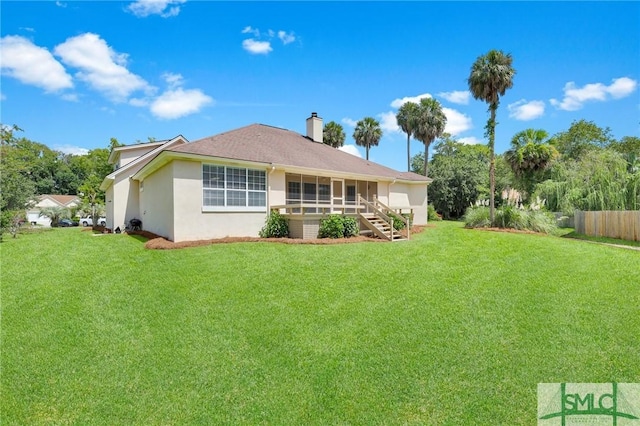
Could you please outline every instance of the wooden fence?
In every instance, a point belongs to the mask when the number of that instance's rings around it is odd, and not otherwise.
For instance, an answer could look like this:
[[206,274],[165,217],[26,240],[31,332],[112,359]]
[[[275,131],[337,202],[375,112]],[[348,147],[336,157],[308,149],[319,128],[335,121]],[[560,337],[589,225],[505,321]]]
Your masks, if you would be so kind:
[[581,234],[592,236],[607,237],[635,241],[640,241],[640,211],[575,211],[574,219],[575,223],[575,232]]

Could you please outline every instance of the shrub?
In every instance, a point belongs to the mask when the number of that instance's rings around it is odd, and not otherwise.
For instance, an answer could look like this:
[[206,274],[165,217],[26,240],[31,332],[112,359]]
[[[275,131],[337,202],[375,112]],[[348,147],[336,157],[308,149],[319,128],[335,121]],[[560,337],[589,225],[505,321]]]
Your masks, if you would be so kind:
[[288,237],[289,233],[289,228],[287,219],[278,212],[273,210],[268,217],[264,226],[259,233],[260,238],[279,238]]
[[510,205],[505,205],[496,210],[495,215],[495,226],[502,228],[508,228],[521,230],[524,229],[528,229],[528,216],[526,212],[518,209]]
[[347,238],[359,235],[360,230],[359,229],[359,224],[357,219],[353,217],[344,216],[342,217],[344,229],[344,237]]
[[429,203],[427,212],[428,216],[428,221],[441,221],[442,219],[438,214],[432,204],[430,204]]
[[[505,228],[523,230],[530,230],[535,232],[548,233],[554,232],[557,228],[555,218],[550,213],[539,210],[521,210],[509,205],[496,209],[494,226],[501,228]],[[489,227],[491,224],[489,218],[489,209],[486,207],[468,207],[464,217],[465,226],[469,228]]]
[[318,233],[319,238],[343,238],[345,233],[344,222],[342,216],[338,215],[329,215],[329,217],[325,219],[322,219],[320,223],[319,234]]
[[347,238],[359,235],[359,224],[356,218],[346,216],[334,215],[330,215],[328,218],[321,220],[318,238]]
[[476,207],[468,207],[463,218],[466,227],[471,228],[488,227],[491,225],[489,208],[482,206]]
[[528,229],[537,232],[546,233],[548,234],[553,232],[558,228],[557,223],[554,217],[551,213],[539,210],[532,210],[528,212]]

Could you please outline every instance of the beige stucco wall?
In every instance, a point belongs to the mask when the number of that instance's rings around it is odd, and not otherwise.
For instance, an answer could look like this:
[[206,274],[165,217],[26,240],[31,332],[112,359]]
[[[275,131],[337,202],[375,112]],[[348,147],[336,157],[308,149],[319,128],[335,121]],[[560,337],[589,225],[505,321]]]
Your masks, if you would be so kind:
[[144,145],[134,149],[130,149],[122,150],[120,153],[118,164],[118,168],[122,167],[134,160],[156,148],[156,145],[152,146],[144,146]]
[[105,192],[106,212],[105,211],[106,217],[106,227],[113,230],[116,228],[113,226],[114,220],[114,206],[115,206],[113,194],[114,193],[114,189],[113,185],[110,185]]
[[172,240],[174,239],[173,230],[174,216],[173,201],[174,197],[173,172],[173,164],[171,163],[146,178],[143,182],[138,184],[143,189],[139,191],[140,197],[140,208],[142,224],[143,229]]
[[415,225],[427,225],[427,185],[421,185],[401,183],[396,183],[388,186],[390,192],[388,197],[389,201],[387,205],[392,208],[409,208],[413,209]]
[[108,188],[106,192],[107,210],[107,227],[113,230],[119,227],[122,230],[124,230],[129,221],[134,218],[140,219],[138,182],[129,179],[129,175],[121,175],[116,177],[112,186]]
[[[141,208],[143,212],[143,229],[165,237],[176,242],[202,240],[228,237],[257,236],[264,225],[267,214],[267,209],[263,212],[236,212],[232,211],[216,212],[202,212],[202,163],[197,161],[175,160],[144,179],[141,201]],[[283,193],[284,183],[284,174],[279,178],[273,178],[276,188],[276,194]],[[276,171],[268,177],[268,186]]]
[[282,205],[286,204],[286,173],[282,170],[275,170],[271,172],[267,171],[268,195],[267,204],[270,206],[278,205]]

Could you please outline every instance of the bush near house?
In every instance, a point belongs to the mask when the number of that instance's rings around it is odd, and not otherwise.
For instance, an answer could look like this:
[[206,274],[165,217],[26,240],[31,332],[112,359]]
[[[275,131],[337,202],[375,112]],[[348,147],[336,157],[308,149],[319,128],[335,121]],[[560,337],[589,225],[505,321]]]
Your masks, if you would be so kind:
[[359,226],[357,220],[352,217],[337,215],[329,215],[328,218],[321,220],[318,238],[346,238],[359,235]]
[[277,211],[272,211],[268,217],[264,226],[259,233],[260,238],[283,238],[288,237],[289,233],[289,228],[287,219],[283,216]]

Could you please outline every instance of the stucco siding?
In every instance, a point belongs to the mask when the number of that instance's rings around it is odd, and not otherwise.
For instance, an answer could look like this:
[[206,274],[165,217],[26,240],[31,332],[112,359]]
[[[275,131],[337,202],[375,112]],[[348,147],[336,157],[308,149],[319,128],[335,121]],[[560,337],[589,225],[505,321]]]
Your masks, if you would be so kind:
[[175,212],[173,240],[177,242],[182,241],[201,240],[228,237],[257,236],[264,225],[267,213],[266,206],[264,212],[202,212],[202,166],[201,162],[181,161],[172,161],[172,165],[174,181],[173,195],[174,194],[173,208]]
[[282,205],[286,204],[286,173],[282,170],[276,170],[271,173],[267,172],[268,188],[268,205],[271,206],[278,205]]
[[110,228],[114,230],[119,227],[123,231],[130,220],[136,218],[140,219],[138,186],[138,182],[129,179],[129,176],[117,176],[113,184],[107,191],[107,205],[111,199],[113,206],[110,210],[112,210],[112,214],[107,216],[107,225],[112,224]]
[[174,233],[174,214],[173,201],[174,197],[173,170],[172,163],[146,178],[142,184],[142,191],[140,191],[140,207],[142,214],[140,218],[143,223],[143,229],[153,233],[167,238],[173,241]]
[[416,225],[427,225],[427,185],[416,185],[401,183],[397,183],[390,186],[389,205],[392,208],[414,209],[413,210],[414,217],[412,222]]
[[114,186],[112,185],[107,188],[105,193],[106,207],[106,227],[113,230],[115,229],[114,225],[114,205],[115,207],[114,198]]

